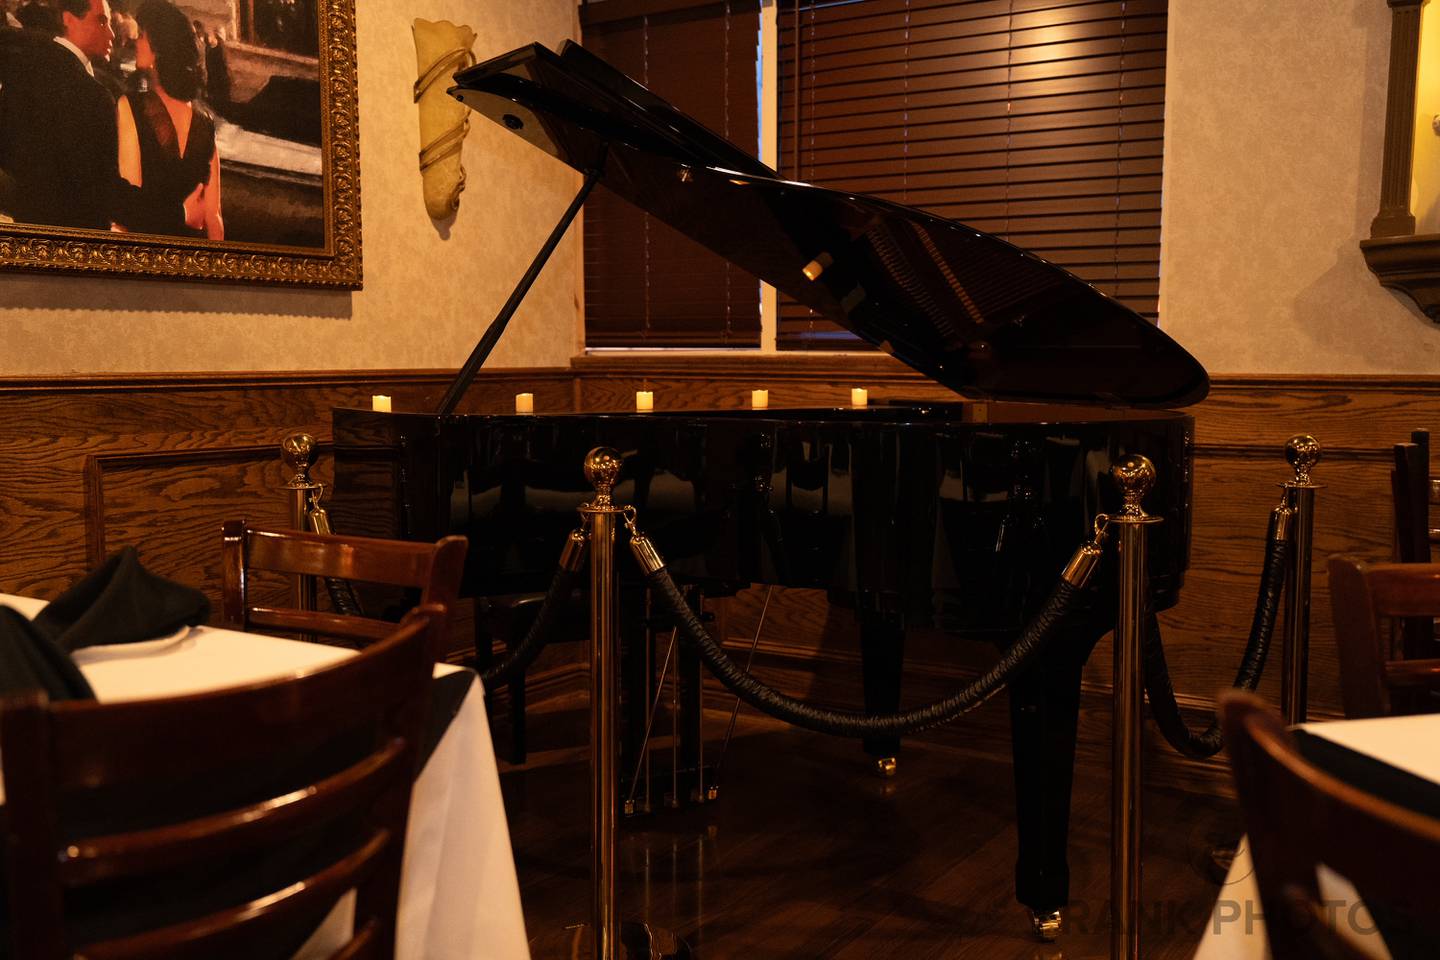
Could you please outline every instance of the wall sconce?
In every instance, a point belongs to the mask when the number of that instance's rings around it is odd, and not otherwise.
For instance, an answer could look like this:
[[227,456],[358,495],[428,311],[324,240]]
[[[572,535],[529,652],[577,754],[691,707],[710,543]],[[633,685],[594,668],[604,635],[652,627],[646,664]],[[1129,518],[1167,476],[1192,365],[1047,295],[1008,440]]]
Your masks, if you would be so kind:
[[475,40],[475,32],[469,27],[448,22],[416,19],[412,26],[417,58],[417,78],[413,88],[414,100],[418,104],[420,137],[419,167],[422,175],[425,206],[431,218],[438,220],[448,218],[458,209],[459,197],[465,186],[465,173],[462,163],[463,143],[469,128],[469,109],[446,93],[454,73],[476,62],[471,47]]

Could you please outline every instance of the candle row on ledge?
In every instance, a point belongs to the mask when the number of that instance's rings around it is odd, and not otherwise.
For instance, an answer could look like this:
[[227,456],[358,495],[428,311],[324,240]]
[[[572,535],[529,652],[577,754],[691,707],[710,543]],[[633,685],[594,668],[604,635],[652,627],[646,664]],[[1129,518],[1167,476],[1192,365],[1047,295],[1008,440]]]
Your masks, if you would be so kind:
[[[515,395],[515,414],[533,414],[535,410],[533,393],[523,392]],[[635,408],[637,412],[654,412],[654,392],[648,390],[636,391],[635,400]],[[751,393],[751,409],[761,410],[769,408],[769,389],[753,389]],[[372,410],[376,412],[392,413],[392,397],[385,395],[372,395]],[[867,388],[851,388],[851,406],[855,408],[863,408],[868,406],[868,393]]]
[[[635,408],[637,412],[652,412],[654,408],[654,392],[648,390],[636,391]],[[751,394],[751,409],[760,410],[768,409],[770,401],[769,389],[752,389]],[[850,395],[851,406],[855,408],[863,408],[868,406],[868,390],[864,388],[851,388]]]

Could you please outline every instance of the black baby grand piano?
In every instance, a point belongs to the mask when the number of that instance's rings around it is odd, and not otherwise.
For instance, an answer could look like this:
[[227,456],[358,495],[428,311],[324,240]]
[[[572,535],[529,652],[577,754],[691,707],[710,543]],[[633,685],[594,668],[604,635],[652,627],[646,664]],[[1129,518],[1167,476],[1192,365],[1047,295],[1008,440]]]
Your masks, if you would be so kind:
[[[894,709],[903,630],[927,624],[998,643],[1015,634],[1101,511],[1118,506],[1107,473],[1120,456],[1139,452],[1156,463],[1160,478],[1145,507],[1166,520],[1150,534],[1150,580],[1157,609],[1176,602],[1188,557],[1193,420],[1169,409],[1198,402],[1209,389],[1204,368],[1156,327],[1070,274],[994,237],[902,205],[787,181],[574,44],[556,54],[537,43],[460,73],[452,95],[574,168],[607,188],[972,402],[838,409],[495,416],[451,414],[462,381],[439,413],[335,410],[336,527],[426,540],[457,531],[471,537],[466,588],[475,595],[544,591],[578,505],[593,493],[580,468],[586,451],[603,444],[626,454],[616,501],[633,504],[676,577],[721,594],[756,583],[823,589],[855,610],[861,621],[868,711]],[[1082,664],[1107,625],[1102,613],[1010,687],[1020,844],[1016,896],[1038,914],[1058,910],[1067,900],[1066,838]],[[466,370],[471,376],[500,332],[492,328]]]

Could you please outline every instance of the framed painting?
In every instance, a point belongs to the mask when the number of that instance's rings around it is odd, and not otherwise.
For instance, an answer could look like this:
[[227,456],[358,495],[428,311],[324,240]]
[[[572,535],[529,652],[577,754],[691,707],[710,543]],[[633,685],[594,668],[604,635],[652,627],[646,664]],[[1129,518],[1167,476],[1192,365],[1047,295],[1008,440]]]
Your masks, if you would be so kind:
[[362,279],[355,43],[355,0],[0,0],[0,269],[51,272],[358,288]]

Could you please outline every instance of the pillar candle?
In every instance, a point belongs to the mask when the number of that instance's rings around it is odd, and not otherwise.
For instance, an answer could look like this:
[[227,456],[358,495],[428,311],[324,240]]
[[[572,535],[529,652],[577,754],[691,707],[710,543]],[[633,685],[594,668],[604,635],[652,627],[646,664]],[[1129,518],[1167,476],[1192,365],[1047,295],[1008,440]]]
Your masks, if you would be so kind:
[[857,388],[851,389],[851,406],[857,408],[862,408],[868,406],[868,392],[866,388]]
[[534,411],[534,398],[532,393],[526,392],[515,394],[515,412],[518,414],[532,414]]
[[755,389],[751,391],[751,403],[752,409],[767,409],[769,404],[769,394],[768,389]]
[[649,412],[653,410],[654,406],[654,396],[652,391],[643,390],[636,392],[636,396],[635,405],[637,412]]
[[391,397],[386,395],[372,395],[372,410],[378,412],[392,412],[392,406]]

